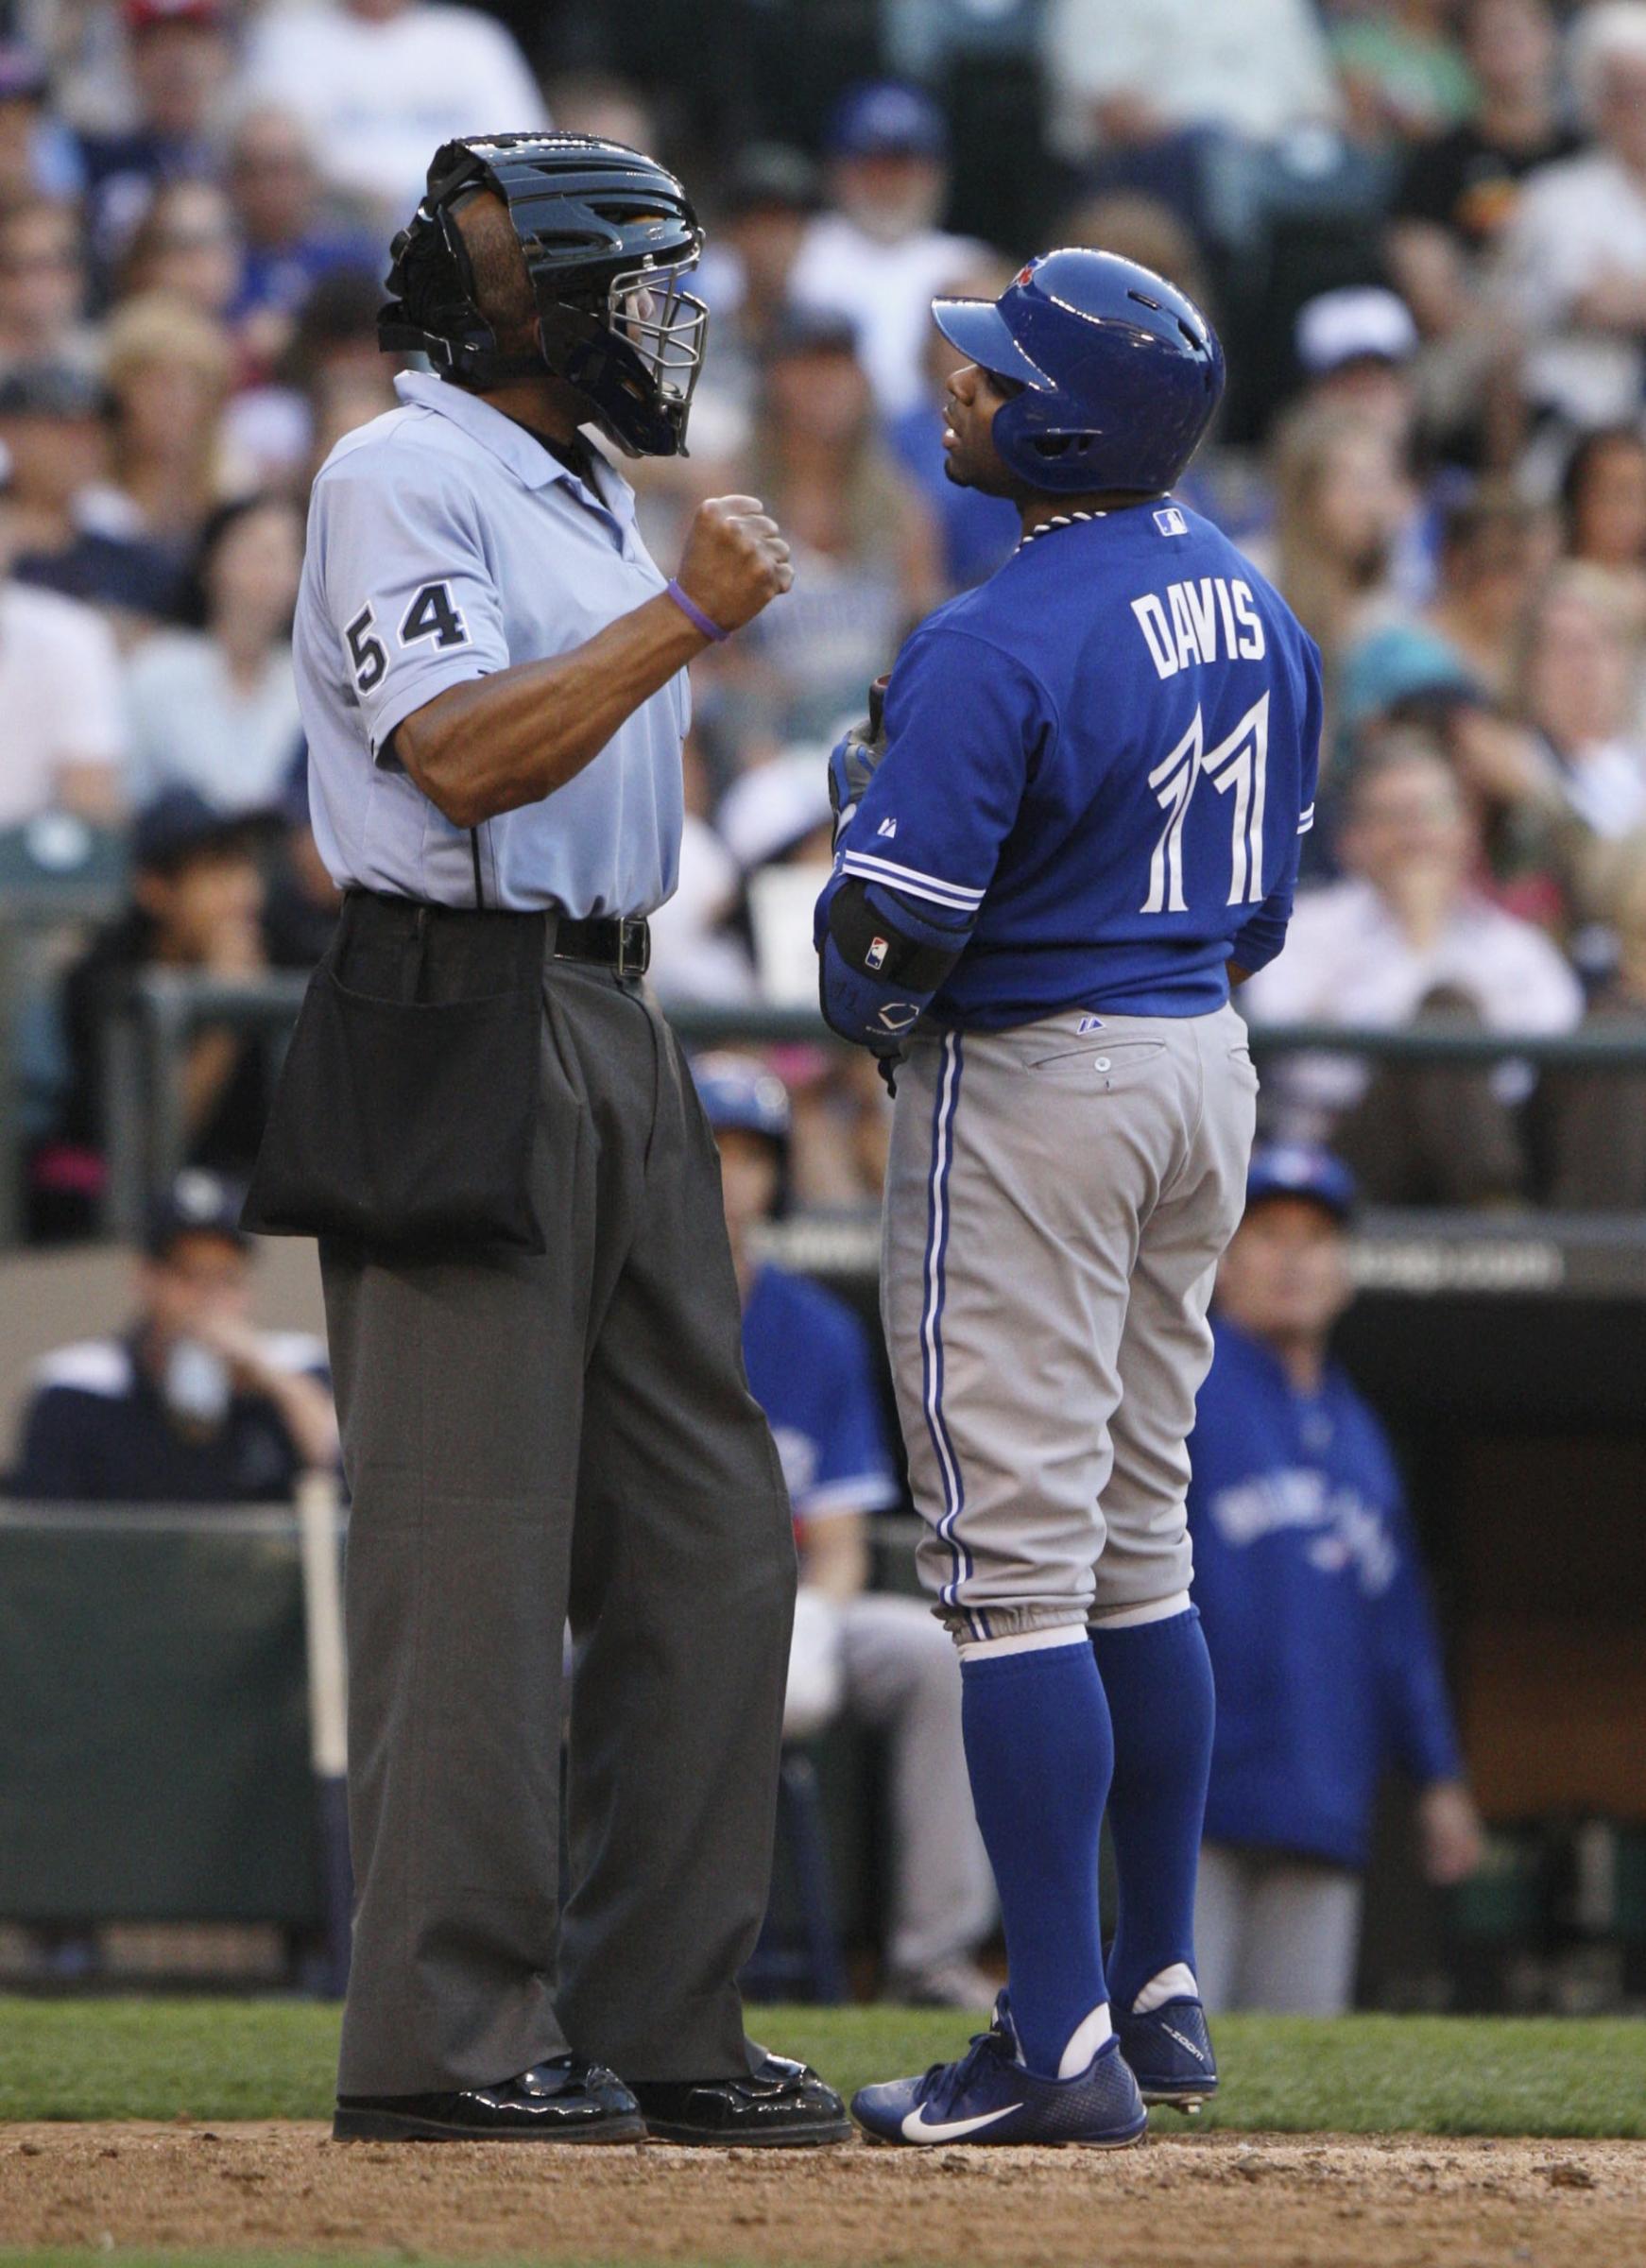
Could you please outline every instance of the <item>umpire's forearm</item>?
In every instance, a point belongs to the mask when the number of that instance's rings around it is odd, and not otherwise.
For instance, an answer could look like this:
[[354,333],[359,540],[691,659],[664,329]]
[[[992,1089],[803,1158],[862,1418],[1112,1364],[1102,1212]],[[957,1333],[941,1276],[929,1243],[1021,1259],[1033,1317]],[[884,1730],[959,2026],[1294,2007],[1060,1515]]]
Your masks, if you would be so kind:
[[566,783],[598,755],[626,720],[708,643],[675,602],[660,594],[617,620],[569,654],[516,666],[449,689],[403,720],[394,734],[394,750],[416,783],[452,823],[464,828],[540,799]]

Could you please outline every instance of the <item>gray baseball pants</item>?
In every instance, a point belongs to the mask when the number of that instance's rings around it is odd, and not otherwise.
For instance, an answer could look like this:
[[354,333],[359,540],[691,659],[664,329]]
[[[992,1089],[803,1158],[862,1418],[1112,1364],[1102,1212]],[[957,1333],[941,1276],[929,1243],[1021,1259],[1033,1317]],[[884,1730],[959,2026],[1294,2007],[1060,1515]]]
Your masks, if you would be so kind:
[[917,1036],[899,1072],[883,1227],[883,1311],[916,1503],[928,1523],[919,1563],[938,1613],[959,1639],[1003,1638],[1167,1599],[1189,1588],[1192,1567],[1185,1507],[1195,1397],[1212,1354],[1207,1314],[1217,1263],[1242,1214],[1258,1084],[1240,1014],[1227,1006],[1196,1019],[1063,1014],[1006,1031]]
[[[321,1249],[329,1334],[352,1504],[345,1585],[350,1664],[350,1811],[357,1909],[338,2084],[346,2093],[407,2093],[496,2083],[571,2045],[634,2079],[707,2077],[749,2068],[736,1976],[753,1949],[767,1897],[796,1565],[788,1495],[764,1418],[747,1391],[713,1141],[670,1029],[637,991],[604,970],[550,962],[543,975],[540,1124],[532,1182],[547,1252],[411,1263],[375,1262],[340,1244]],[[567,1808],[572,1892],[559,1916],[562,1628],[569,1618],[579,1641],[570,1713]]]
[[1201,1848],[1194,1918],[1196,1978],[1204,2003],[1211,2013],[1243,2009],[1312,2016],[1343,2015],[1352,2004],[1363,1889],[1359,1873],[1276,1850],[1207,1843]]

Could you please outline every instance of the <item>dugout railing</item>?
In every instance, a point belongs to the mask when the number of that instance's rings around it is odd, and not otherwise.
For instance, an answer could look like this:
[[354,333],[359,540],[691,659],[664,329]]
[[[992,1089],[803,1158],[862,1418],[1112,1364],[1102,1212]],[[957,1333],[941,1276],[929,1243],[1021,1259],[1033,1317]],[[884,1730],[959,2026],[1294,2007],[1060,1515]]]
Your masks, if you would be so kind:
[[[147,1193],[173,1175],[186,1156],[182,1071],[193,1036],[203,1024],[243,1030],[279,1057],[289,1037],[308,980],[300,973],[283,971],[236,980],[156,969],[136,975],[105,1020],[102,1040],[109,1159],[103,1225],[111,1234],[131,1235],[141,1222]],[[1607,1022],[1559,1034],[1508,1034],[1440,1018],[1385,1031],[1314,1022],[1252,1028],[1252,1043],[1260,1062],[1307,1054],[1359,1057],[1374,1064],[1485,1066],[1509,1061],[1544,1071],[1646,1074],[1646,1021],[1637,1025]],[[797,1042],[842,1046],[812,1008],[670,1003],[669,1019],[690,1046]],[[1556,1231],[1563,1248],[1570,1241],[1568,1225],[1573,1214]]]

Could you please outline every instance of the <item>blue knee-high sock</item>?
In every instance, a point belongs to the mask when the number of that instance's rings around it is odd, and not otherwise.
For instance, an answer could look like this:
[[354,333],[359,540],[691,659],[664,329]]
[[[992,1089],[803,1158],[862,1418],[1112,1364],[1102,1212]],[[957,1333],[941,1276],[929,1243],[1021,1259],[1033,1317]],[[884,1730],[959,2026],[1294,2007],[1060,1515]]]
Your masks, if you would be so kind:
[[1094,1653],[1112,1717],[1114,1763],[1108,1809],[1119,1889],[1119,1909],[1109,1962],[1117,2008],[1124,2012],[1150,1980],[1179,1962],[1194,1967],[1192,1915],[1215,1715],[1212,1672],[1196,1607],[1152,1624],[1093,1630]]
[[1020,1654],[963,1658],[963,1729],[976,1814],[999,1890],[1007,1949],[1012,2011],[1026,2065],[1053,2076],[1075,2031],[1106,1999],[1098,1916],[1099,1837],[1113,1753],[1108,1712],[1095,1659],[1082,1634],[1080,1642]]

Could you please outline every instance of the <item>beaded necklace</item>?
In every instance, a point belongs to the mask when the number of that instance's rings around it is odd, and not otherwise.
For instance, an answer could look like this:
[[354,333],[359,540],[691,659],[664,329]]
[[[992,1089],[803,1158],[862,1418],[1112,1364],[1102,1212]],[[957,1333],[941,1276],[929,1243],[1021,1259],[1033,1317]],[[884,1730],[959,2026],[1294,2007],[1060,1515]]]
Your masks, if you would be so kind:
[[1092,522],[1107,515],[1102,511],[1074,510],[1065,514],[1054,515],[1025,532],[1020,541],[1020,549],[1052,530],[1066,527],[1079,522]]

